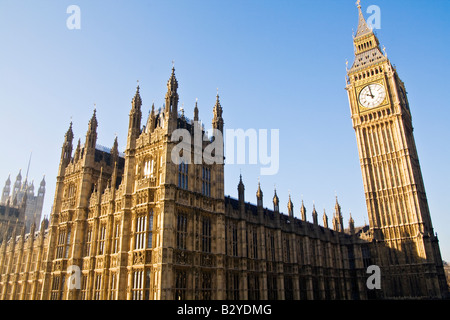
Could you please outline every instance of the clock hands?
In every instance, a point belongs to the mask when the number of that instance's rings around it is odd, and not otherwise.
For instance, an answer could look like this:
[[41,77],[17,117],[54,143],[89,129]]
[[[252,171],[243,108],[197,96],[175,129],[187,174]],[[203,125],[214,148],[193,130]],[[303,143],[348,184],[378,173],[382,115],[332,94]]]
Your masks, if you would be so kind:
[[373,100],[374,96],[373,93],[372,93],[370,85],[368,87],[370,94],[370,95],[372,98]]

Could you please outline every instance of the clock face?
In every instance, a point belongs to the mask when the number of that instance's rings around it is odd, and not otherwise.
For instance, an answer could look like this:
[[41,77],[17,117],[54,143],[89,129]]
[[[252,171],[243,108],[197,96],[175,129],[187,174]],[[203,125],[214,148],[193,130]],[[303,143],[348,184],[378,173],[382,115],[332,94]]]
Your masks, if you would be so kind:
[[386,96],[386,92],[383,86],[379,84],[370,84],[368,85],[362,89],[359,95],[359,101],[361,105],[367,108],[373,108],[379,106],[384,100]]

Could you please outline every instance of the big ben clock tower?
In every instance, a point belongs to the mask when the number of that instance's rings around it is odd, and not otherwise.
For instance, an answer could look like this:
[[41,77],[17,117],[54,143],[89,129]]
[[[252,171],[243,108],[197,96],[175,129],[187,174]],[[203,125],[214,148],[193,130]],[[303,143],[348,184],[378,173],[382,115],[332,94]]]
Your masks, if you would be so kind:
[[358,147],[370,227],[370,235],[373,241],[373,251],[374,259],[381,269],[381,295],[387,298],[401,296],[442,298],[448,293],[438,241],[433,229],[413,133],[412,120],[404,83],[400,79],[395,68],[380,47],[378,39],[365,20],[358,0],[357,5],[359,16],[358,28],[354,37],[355,60],[348,72],[347,87],[352,120]]

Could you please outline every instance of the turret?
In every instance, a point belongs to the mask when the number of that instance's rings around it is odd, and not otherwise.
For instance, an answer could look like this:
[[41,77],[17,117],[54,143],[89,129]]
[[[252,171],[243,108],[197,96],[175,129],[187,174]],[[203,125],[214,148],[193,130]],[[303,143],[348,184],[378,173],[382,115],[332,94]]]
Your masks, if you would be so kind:
[[277,195],[276,190],[275,188],[274,193],[273,201],[274,211],[275,213],[279,213],[279,197]]
[[155,111],[154,102],[152,105],[151,111],[149,114],[147,121],[146,128],[146,132],[148,133],[152,133],[155,127]]
[[216,101],[215,105],[213,109],[213,118],[212,123],[213,129],[216,129],[223,133],[224,122],[222,116],[223,111],[221,106],[219,98],[219,94],[218,93],[216,97]]
[[336,195],[336,200],[334,216],[334,228],[336,231],[343,232],[344,230],[343,223],[343,219],[341,211],[341,208],[338,202],[337,196]]
[[110,154],[111,156],[111,166],[114,166],[117,161],[118,163],[119,155],[118,144],[117,135],[114,140],[113,147],[112,146]]
[[177,92],[178,86],[178,82],[175,75],[175,69],[173,66],[172,72],[167,84],[167,92],[165,98],[165,110],[167,122],[168,131],[169,135],[174,130],[177,128],[178,106],[179,96]]
[[78,162],[81,156],[81,142],[79,138],[77,145],[74,155],[73,161],[74,163]]
[[142,101],[139,90],[140,90],[139,84],[136,89],[136,93],[132,99],[132,107],[130,111],[129,117],[128,138],[128,144],[129,142],[128,148],[134,148],[135,143],[135,139],[139,136],[140,132],[142,113],[141,111]]
[[22,178],[21,173],[21,169],[20,169],[15,181],[11,198],[12,198],[14,203],[14,199],[17,199],[18,194],[21,188],[21,184]]
[[324,227],[327,228],[328,228],[328,217],[327,217],[325,209],[324,210],[323,219]]
[[2,194],[1,201],[2,204],[6,203],[7,200],[10,194],[10,186],[11,184],[10,175],[9,175],[5,183]]
[[307,212],[305,207],[304,204],[303,199],[302,201],[301,212],[301,219],[304,221],[306,221],[306,212]]
[[258,188],[256,194],[257,200],[257,204],[258,208],[262,208],[263,206],[263,193],[260,186],[260,182],[258,182]]
[[316,225],[318,225],[318,214],[315,208],[315,205],[313,205],[313,209],[312,213],[313,223]]
[[73,139],[72,122],[71,122],[68,130],[67,130],[62,148],[60,164],[59,173],[58,175],[63,175],[64,170],[67,165],[71,160],[72,150],[73,146],[72,145]]
[[245,212],[245,188],[242,179],[242,175],[240,175],[240,180],[237,188],[238,192],[238,201],[239,205],[240,215],[243,216]]
[[237,188],[238,190],[238,197],[239,203],[244,203],[245,201],[245,197],[244,192],[245,194],[245,188],[242,179],[242,175],[240,175],[240,180]]
[[95,149],[97,140],[97,132],[98,122],[96,116],[96,109],[94,109],[94,111],[88,125],[88,130],[86,135],[85,150],[85,156],[92,155],[95,153]]
[[198,99],[196,99],[194,110],[194,121],[198,122],[199,120],[199,114],[198,103]]
[[138,85],[134,96],[132,100],[132,104],[131,109],[129,115],[129,126],[128,130],[127,143],[125,153],[125,165],[123,177],[125,186],[125,194],[130,195],[133,191],[134,182],[135,164],[135,157],[136,141],[140,134],[141,119],[142,115],[141,110],[142,100],[139,91],[139,85]]
[[349,230],[352,235],[356,232],[355,231],[354,221],[351,215],[351,214],[350,212],[349,226]]
[[288,212],[289,217],[292,218],[294,217],[294,206],[291,200],[291,197],[289,193],[289,198],[287,206]]

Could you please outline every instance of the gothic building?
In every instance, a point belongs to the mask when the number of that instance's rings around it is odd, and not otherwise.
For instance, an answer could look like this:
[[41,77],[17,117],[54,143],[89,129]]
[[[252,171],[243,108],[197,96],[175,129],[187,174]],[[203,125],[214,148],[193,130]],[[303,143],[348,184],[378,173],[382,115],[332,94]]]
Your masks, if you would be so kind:
[[[326,212],[320,215],[313,206],[310,222],[303,202],[299,208],[300,218],[294,217],[294,205],[290,197],[284,215],[275,189],[269,209],[264,206],[263,192],[258,184],[255,204],[248,203],[244,195],[245,187],[241,176],[237,185],[238,199],[224,195],[224,161],[188,161],[209,154],[217,160],[221,146],[215,137],[224,130],[223,111],[218,94],[213,109],[213,134],[198,142],[194,134],[207,135],[199,121],[199,110],[196,103],[192,121],[178,110],[178,82],[173,68],[167,86],[164,107],[156,111],[153,105],[146,121],[142,121],[142,101],[138,86],[131,103],[125,152],[120,154],[117,137],[110,150],[97,144],[97,117],[95,109],[89,122],[85,141],[78,140],[74,151],[72,123],[64,136],[53,207],[48,226],[43,225],[38,233],[34,223],[29,233],[19,227],[13,230],[11,236],[5,236],[0,249],[0,299],[107,300],[251,299],[255,300],[274,299],[363,299],[399,297],[442,298],[447,294],[438,244],[432,229],[410,127],[410,116],[396,88],[401,83],[389,61],[379,50],[378,40],[366,24],[359,8],[360,21],[355,39],[356,53],[355,63],[349,71],[347,89],[360,152],[370,225],[356,228],[351,216],[346,229],[338,198],[330,222]],[[368,267],[372,265],[381,266],[381,289],[367,287]],[[178,149],[180,141],[173,138],[178,128],[187,132],[182,141],[186,148]],[[382,99],[370,91],[385,92]],[[386,145],[398,148],[384,152]],[[388,89],[382,91],[374,83]]]
[[[35,195],[34,190],[34,181],[28,184],[28,177],[22,182],[21,170],[20,170],[11,189],[11,181],[9,176],[5,183],[1,196],[0,205],[15,204],[20,203],[25,199],[25,214],[21,221],[26,227],[26,233],[30,232],[31,226],[33,223],[40,224],[45,194],[45,175],[40,183],[40,187]],[[2,238],[2,234],[0,232],[0,239]]]

